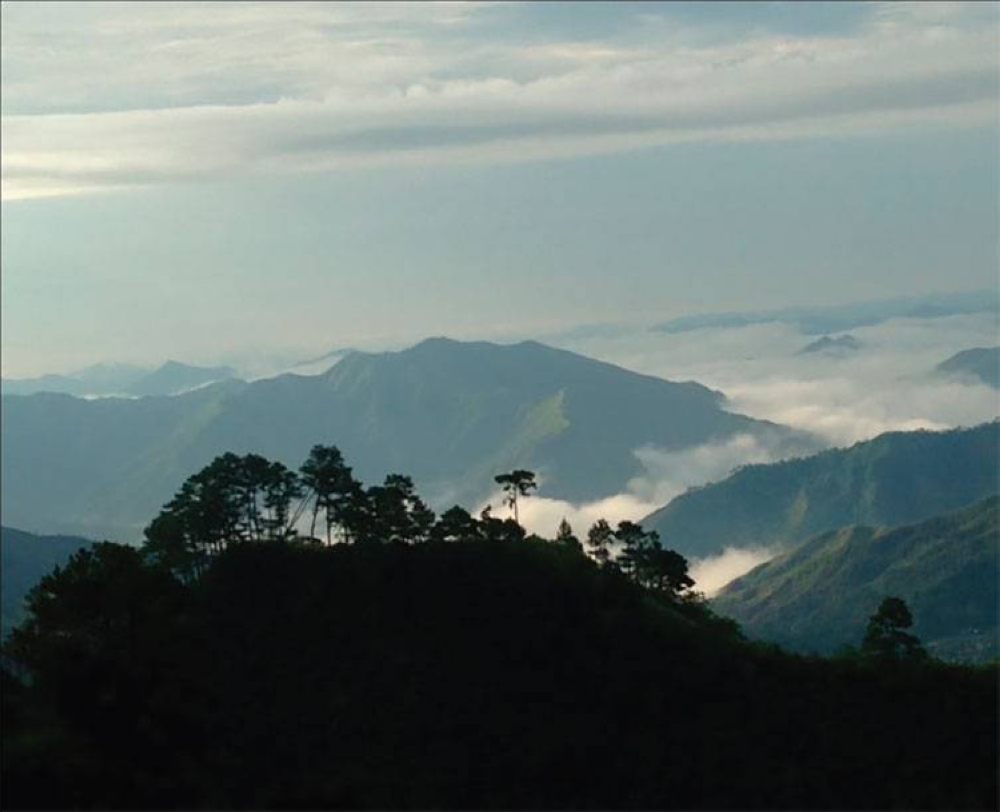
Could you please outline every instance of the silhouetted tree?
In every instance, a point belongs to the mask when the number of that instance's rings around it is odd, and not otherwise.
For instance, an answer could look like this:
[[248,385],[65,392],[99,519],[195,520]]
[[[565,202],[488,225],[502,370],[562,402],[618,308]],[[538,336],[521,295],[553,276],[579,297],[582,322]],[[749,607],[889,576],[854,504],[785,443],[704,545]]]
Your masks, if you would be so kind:
[[367,493],[369,510],[366,521],[361,528],[361,538],[366,541],[378,541],[386,543],[414,543],[427,540],[435,518],[433,513],[416,494],[413,483],[409,477],[397,474],[386,475],[383,485],[370,487]]
[[269,539],[283,539],[295,533],[290,518],[291,504],[302,497],[303,489],[298,475],[279,462],[273,462],[268,465],[263,481],[264,504],[267,514],[263,523]]
[[146,542],[144,549],[150,559],[167,567],[184,579],[198,576],[203,570],[208,556],[220,552],[230,544],[246,539],[247,527],[253,520],[248,520],[243,459],[234,454],[228,453],[216,458],[207,466],[184,482],[176,495],[146,529]]
[[438,542],[454,542],[475,540],[480,537],[479,523],[466,510],[456,505],[444,512],[432,529],[430,535],[431,540]]
[[65,564],[43,578],[27,597],[28,619],[11,634],[8,651],[30,671],[70,718],[87,720],[109,737],[135,734],[131,727],[139,716],[135,708],[144,701],[143,693],[136,689],[136,682],[149,677],[147,664],[165,642],[157,637],[176,615],[186,589],[161,568],[145,566],[139,551],[132,546],[103,542],[77,552]]
[[657,536],[642,555],[641,568],[641,577],[643,584],[663,596],[673,600],[683,597],[685,592],[695,585],[695,581],[688,575],[688,562],[682,555],[673,550],[663,550]]
[[582,552],[583,548],[581,543],[578,538],[574,535],[572,528],[565,516],[561,521],[557,530],[555,541],[571,549]]
[[607,521],[601,518],[588,530],[587,544],[590,555],[602,566],[606,566],[610,559],[610,544],[614,537],[614,533]]
[[502,542],[514,542],[524,540],[526,531],[514,520],[509,518],[502,520],[492,516],[492,505],[488,505],[481,511],[479,526],[481,537],[487,541]]
[[336,446],[315,445],[300,469],[301,480],[304,487],[312,496],[312,517],[309,534],[314,537],[317,517],[320,510],[324,512],[326,523],[326,543],[332,544],[332,527],[339,526],[343,531],[346,517],[352,510],[351,502],[357,502],[359,498],[355,480],[350,467],[346,466],[342,454]]
[[625,520],[619,523],[613,536],[624,546],[618,558],[618,563],[623,572],[633,580],[640,582],[648,566],[648,553],[653,547],[653,542],[658,540],[655,533],[646,533],[640,524]]
[[527,497],[532,489],[537,488],[534,473],[527,470],[517,469],[508,473],[495,476],[495,481],[501,485],[506,495],[504,502],[512,508],[514,515],[514,521],[519,524],[518,505],[518,496]]
[[885,660],[921,659],[927,656],[918,638],[904,630],[911,628],[913,624],[912,614],[904,600],[898,597],[891,596],[885,598],[880,604],[877,610],[869,619],[862,645],[862,654]]

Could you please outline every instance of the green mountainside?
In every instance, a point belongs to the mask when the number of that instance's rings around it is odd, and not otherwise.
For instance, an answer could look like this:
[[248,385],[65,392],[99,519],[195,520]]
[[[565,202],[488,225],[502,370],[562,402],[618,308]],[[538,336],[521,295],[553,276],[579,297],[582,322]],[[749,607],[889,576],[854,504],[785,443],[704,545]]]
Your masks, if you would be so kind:
[[750,635],[803,651],[832,652],[841,646],[860,642],[867,620],[885,595],[902,597],[913,611],[916,633],[934,655],[948,658],[989,660],[998,656],[997,624],[1000,619],[1000,497],[994,496],[965,509],[915,524],[896,528],[846,527],[816,537],[794,550],[760,566],[729,584],[712,602],[715,610],[736,619]]
[[723,481],[688,491],[642,521],[644,526],[659,533],[664,545],[694,558],[718,554],[728,547],[792,547],[819,533],[854,524],[892,526],[916,522],[969,505],[975,501],[1000,492],[1000,422],[996,421],[971,428],[937,432],[924,431],[887,433],[845,449],[831,450],[809,457],[771,464],[751,465],[738,470]]
[[697,603],[664,601],[565,545],[542,541],[440,543],[312,546],[270,542],[237,544],[219,555],[202,579],[186,584],[142,563],[136,549],[98,545],[38,600],[42,616],[14,634],[10,664],[34,677],[31,687],[3,673],[3,808],[96,809],[994,809],[997,798],[997,672],[932,662],[806,659],[746,642]]
[[10,630],[25,618],[24,598],[43,576],[62,564],[77,550],[90,546],[93,542],[83,538],[63,536],[40,536],[7,527],[0,527],[0,586],[2,627],[0,637],[5,638]]
[[990,348],[974,348],[962,351],[954,355],[937,365],[936,370],[939,374],[959,376],[979,381],[996,389],[1000,389],[1000,346]]
[[419,489],[435,507],[473,503],[491,492],[493,474],[520,466],[539,472],[544,495],[575,500],[593,499],[617,493],[642,469],[632,450],[647,444],[673,450],[748,432],[771,443],[810,443],[811,439],[777,425],[724,411],[724,396],[699,384],[664,381],[533,342],[509,346],[431,339],[405,351],[379,354],[351,353],[321,376],[286,375],[254,382],[224,381],[179,396],[84,401],[63,395],[4,396],[2,414],[2,506],[4,523],[40,532],[72,532],[137,541],[144,525],[189,474],[223,452],[258,453],[297,468],[315,442],[336,444],[355,466],[355,474],[366,482],[381,478],[386,471],[410,471]]

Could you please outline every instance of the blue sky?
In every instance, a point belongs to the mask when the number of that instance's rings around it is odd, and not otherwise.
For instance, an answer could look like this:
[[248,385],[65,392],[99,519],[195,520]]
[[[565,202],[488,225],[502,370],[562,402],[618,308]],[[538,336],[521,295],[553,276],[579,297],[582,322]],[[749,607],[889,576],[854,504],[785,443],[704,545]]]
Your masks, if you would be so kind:
[[309,356],[332,346],[401,343],[434,334],[486,338],[534,335],[585,321],[656,321],[685,313],[842,302],[948,290],[999,289],[1000,6],[993,4],[346,4],[3,4],[2,18],[2,326],[4,375],[31,375],[105,360],[214,362],[277,352]]

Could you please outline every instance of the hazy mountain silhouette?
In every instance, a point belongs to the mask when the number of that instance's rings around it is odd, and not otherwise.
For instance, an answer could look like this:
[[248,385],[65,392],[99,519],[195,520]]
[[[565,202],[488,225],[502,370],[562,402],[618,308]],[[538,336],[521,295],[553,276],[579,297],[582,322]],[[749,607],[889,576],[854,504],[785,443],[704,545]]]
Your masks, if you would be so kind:
[[779,310],[700,314],[675,318],[653,328],[658,331],[672,333],[701,329],[742,327],[754,324],[777,322],[793,324],[806,334],[818,335],[878,324],[893,318],[934,318],[983,312],[1000,312],[995,293],[988,291],[976,291],[929,295],[834,306],[787,308]]
[[861,344],[854,336],[847,334],[836,337],[824,336],[808,344],[799,351],[796,355],[814,354],[818,353],[841,356],[860,350]]
[[211,367],[200,367],[173,361],[169,361],[130,385],[125,392],[129,394],[140,396],[175,394],[216,381],[231,379],[236,377],[235,369],[227,366]]
[[1000,497],[993,496],[969,508],[899,528],[847,527],[814,537],[798,548],[759,567],[728,585],[712,602],[716,611],[735,618],[749,634],[800,650],[830,653],[845,644],[856,644],[863,635],[867,619],[886,594],[905,598],[915,618],[914,631],[935,655],[947,657],[986,660],[997,657],[998,587],[1000,580]]
[[230,366],[202,367],[169,361],[153,371],[144,368],[126,364],[98,364],[68,375],[55,374],[23,379],[4,379],[2,385],[3,393],[28,395],[43,392],[68,394],[76,396],[104,396],[125,395],[142,396],[175,394],[214,381],[235,378],[237,373]]
[[99,395],[125,392],[127,388],[149,372],[146,368],[129,364],[104,363],[96,364],[68,374],[49,374],[31,378],[13,379],[5,378],[0,385],[4,394],[31,394],[39,392],[56,392],[81,396],[86,395]]
[[323,376],[286,375],[250,383],[230,380],[170,398],[80,400],[62,395],[4,396],[2,420],[3,521],[32,530],[134,537],[189,474],[225,451],[258,453],[297,468],[315,442],[337,444],[365,482],[380,479],[388,471],[410,471],[422,493],[437,507],[474,502],[493,490],[495,473],[523,466],[539,472],[545,495],[580,500],[617,494],[642,469],[632,450],[647,444],[675,450],[748,432],[773,444],[808,442],[810,438],[782,427],[724,411],[724,396],[699,384],[668,382],[533,342],[505,346],[431,339],[402,352],[349,354]]
[[972,348],[959,352],[937,365],[935,369],[936,373],[979,381],[1000,390],[1000,347]]
[[898,525],[916,522],[969,505],[975,501],[1000,492],[1000,421],[972,428],[940,432],[891,432],[847,448],[826,451],[814,456],[777,463],[746,466],[720,482],[686,492],[642,521],[646,528],[658,531],[665,546],[695,557],[719,554],[727,547],[797,546],[816,534],[853,524]]

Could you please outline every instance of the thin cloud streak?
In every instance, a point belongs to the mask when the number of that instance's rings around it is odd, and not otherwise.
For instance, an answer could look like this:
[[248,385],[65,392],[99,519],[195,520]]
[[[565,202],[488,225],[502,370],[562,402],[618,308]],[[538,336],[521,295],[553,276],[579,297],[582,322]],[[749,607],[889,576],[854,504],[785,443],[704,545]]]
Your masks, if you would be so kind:
[[[45,60],[30,50],[42,38],[29,15],[10,15],[5,42],[5,100],[3,120],[3,196],[9,200],[73,190],[181,182],[238,174],[315,172],[374,165],[503,162],[598,154],[693,139],[772,139],[881,133],[901,127],[995,127],[1000,93],[994,31],[976,12],[925,14],[877,9],[858,35],[793,37],[765,32],[727,42],[685,41],[683,28],[650,43],[556,41],[529,46],[512,41],[487,46],[455,34],[483,13],[503,13],[504,9],[466,7],[410,11],[380,8],[372,11],[307,6],[271,12],[268,7],[205,8],[203,15],[172,6],[136,22],[136,40],[150,56],[136,79],[114,78],[95,109],[82,109],[87,89],[114,75],[115,53],[130,61],[121,18],[106,8],[94,44],[81,45],[82,29],[56,29],[57,42],[84,57],[69,77],[68,64],[50,50]],[[61,96],[48,109],[31,109],[31,99]],[[160,98],[143,98],[164,82],[169,89]]]

